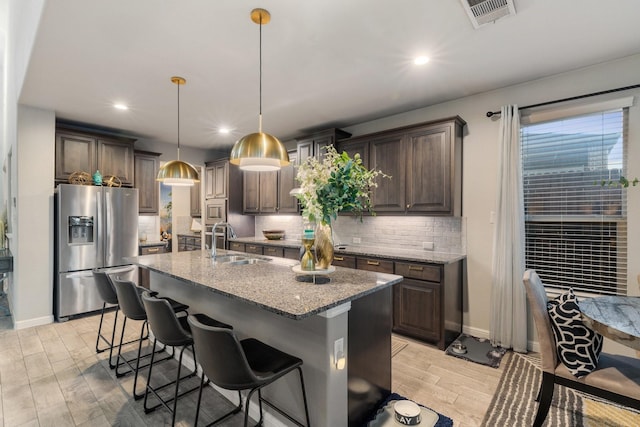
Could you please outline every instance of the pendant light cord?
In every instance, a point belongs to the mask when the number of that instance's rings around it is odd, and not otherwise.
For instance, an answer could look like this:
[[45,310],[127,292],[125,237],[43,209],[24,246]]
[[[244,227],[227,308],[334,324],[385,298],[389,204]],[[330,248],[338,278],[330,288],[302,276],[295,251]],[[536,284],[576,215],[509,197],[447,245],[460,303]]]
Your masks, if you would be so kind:
[[179,162],[180,158],[180,82],[178,82],[177,87],[177,133],[178,131],[177,140],[177,159]]
[[259,132],[262,133],[262,12],[260,13],[259,34]]

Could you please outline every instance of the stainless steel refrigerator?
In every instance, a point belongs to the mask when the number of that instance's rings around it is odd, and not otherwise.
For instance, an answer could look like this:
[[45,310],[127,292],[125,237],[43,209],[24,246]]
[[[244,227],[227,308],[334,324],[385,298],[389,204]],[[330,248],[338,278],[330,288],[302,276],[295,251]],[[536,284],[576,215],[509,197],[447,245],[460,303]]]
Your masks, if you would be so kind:
[[124,258],[137,256],[138,248],[138,189],[60,184],[55,191],[55,235],[54,314],[57,320],[65,320],[72,316],[97,310],[102,308],[102,301],[97,291],[92,272],[93,268],[108,268],[108,272],[127,280],[137,281],[137,268]]

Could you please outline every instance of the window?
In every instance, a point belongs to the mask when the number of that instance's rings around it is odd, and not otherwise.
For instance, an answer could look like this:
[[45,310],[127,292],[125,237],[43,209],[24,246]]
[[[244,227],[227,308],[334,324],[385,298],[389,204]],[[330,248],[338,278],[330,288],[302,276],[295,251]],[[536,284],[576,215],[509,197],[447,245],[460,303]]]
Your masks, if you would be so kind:
[[521,133],[526,242],[525,247],[526,267],[535,269],[549,287],[560,291],[573,287],[576,292],[609,295],[626,295],[627,271],[627,233],[626,190],[616,185],[607,185],[609,181],[617,182],[626,172],[626,127],[627,108],[521,126]]

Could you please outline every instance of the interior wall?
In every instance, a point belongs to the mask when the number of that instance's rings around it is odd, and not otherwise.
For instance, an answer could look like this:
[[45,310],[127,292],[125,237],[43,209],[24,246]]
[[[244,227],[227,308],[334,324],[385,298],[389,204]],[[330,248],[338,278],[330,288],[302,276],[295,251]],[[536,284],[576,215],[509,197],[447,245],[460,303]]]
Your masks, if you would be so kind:
[[17,141],[16,149],[18,190],[16,211],[19,219],[14,235],[16,244],[14,254],[14,267],[16,284],[13,297],[13,318],[16,329],[52,322],[53,292],[53,198],[54,164],[55,116],[54,112],[20,105],[18,112]]
[[[355,136],[401,126],[459,115],[467,122],[463,144],[463,214],[467,219],[467,256],[468,282],[465,291],[464,323],[466,331],[481,336],[488,333],[490,325],[490,304],[492,273],[492,248],[494,225],[490,223],[491,211],[495,212],[498,152],[499,118],[486,118],[486,112],[500,110],[501,105],[512,104],[523,106],[596,92],[640,83],[640,54],[629,57],[537,80],[420,109],[345,128]],[[633,177],[640,175],[640,109],[636,98],[634,106],[629,109],[629,127],[628,176]],[[628,286],[630,295],[640,295],[637,278],[640,271],[640,242],[630,237],[628,249]],[[640,188],[628,189],[628,236],[640,236],[640,216],[634,213],[640,212]],[[611,98],[640,94],[640,89],[607,96]],[[535,332],[530,321],[529,340],[536,341]]]

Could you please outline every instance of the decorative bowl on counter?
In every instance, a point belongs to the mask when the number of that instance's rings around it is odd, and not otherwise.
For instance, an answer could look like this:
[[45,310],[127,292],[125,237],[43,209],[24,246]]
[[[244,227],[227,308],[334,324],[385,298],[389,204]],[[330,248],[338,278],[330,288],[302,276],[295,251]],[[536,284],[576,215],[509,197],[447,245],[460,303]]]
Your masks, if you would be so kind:
[[285,231],[283,230],[263,230],[262,232],[265,238],[269,240],[279,240],[283,239],[285,235]]

